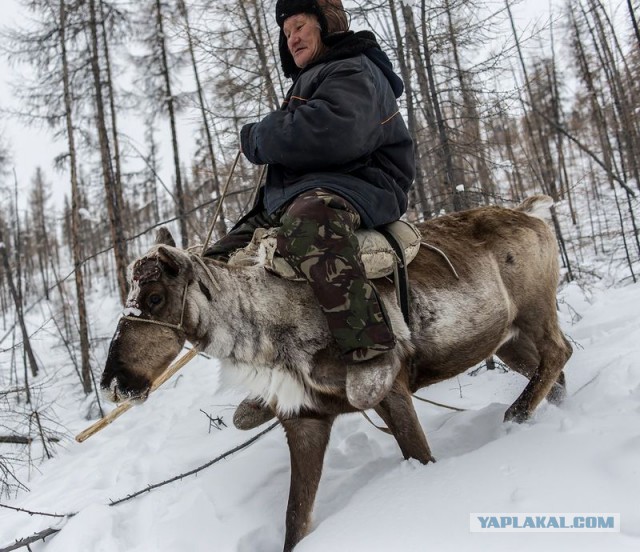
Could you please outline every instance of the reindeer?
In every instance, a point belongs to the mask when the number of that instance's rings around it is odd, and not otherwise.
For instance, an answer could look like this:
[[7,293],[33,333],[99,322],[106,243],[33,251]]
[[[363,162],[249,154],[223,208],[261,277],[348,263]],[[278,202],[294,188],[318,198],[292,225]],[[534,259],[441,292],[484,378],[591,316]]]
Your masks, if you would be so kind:
[[[222,372],[233,375],[272,408],[284,427],[290,451],[291,480],[286,519],[285,552],[290,552],[309,530],[311,514],[333,421],[337,415],[356,411],[345,395],[346,368],[333,343],[324,318],[307,284],[281,279],[258,266],[244,267],[226,265],[176,248],[169,232],[162,229],[150,251],[131,265],[127,315],[118,322],[100,385],[112,401],[145,399],[151,384],[181,350],[186,340],[221,361]],[[392,387],[375,409],[393,434],[405,459],[413,458],[425,464],[434,460],[410,398],[416,390],[459,374],[494,354],[511,368],[530,379],[523,392],[506,411],[504,421],[524,422],[545,397],[557,405],[565,395],[564,367],[573,350],[558,325],[555,299],[559,273],[556,239],[548,223],[552,201],[548,196],[533,196],[514,209],[483,207],[448,215],[420,224],[424,242],[435,247],[423,248],[409,267],[411,302],[408,326],[398,308],[393,284],[384,279],[376,281],[396,333],[401,365]],[[436,249],[445,252],[451,265]]]

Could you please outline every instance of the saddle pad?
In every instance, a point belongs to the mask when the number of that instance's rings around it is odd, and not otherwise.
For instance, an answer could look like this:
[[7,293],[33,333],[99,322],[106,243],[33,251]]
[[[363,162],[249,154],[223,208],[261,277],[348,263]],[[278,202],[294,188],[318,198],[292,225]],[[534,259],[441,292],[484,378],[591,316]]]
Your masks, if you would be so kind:
[[[250,244],[244,248],[235,252],[228,261],[230,265],[251,266],[260,265],[286,279],[293,280],[304,280],[297,276],[289,264],[276,253],[276,240],[277,228],[265,229],[256,229]],[[359,242],[362,261],[368,278],[375,279],[391,275],[394,270],[394,266],[399,260],[392,247],[384,236],[378,231],[371,229],[361,229],[355,232]],[[383,227],[393,235],[403,247],[407,264],[415,258],[419,250],[422,237],[420,232],[413,224],[399,220]]]

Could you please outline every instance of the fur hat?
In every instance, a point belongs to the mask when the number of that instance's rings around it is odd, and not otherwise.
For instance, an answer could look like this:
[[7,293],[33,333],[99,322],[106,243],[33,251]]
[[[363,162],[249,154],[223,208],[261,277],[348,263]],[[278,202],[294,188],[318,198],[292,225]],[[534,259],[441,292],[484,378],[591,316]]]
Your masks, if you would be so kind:
[[281,62],[285,77],[292,77],[298,73],[299,69],[295,64],[293,57],[287,48],[287,40],[282,29],[286,19],[301,12],[315,15],[319,23],[323,40],[328,35],[335,33],[348,31],[349,27],[348,18],[340,0],[278,0],[276,6],[276,21],[280,28],[279,47]]

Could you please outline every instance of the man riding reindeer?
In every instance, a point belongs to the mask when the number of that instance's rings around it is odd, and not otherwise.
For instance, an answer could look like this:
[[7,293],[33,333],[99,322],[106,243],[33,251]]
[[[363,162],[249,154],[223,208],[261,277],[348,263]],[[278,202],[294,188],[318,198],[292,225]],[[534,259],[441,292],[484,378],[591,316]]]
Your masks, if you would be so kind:
[[[277,250],[300,277],[308,281],[320,305],[339,350],[349,368],[347,372],[347,396],[352,405],[362,409],[372,407],[382,399],[392,385],[400,365],[394,333],[376,288],[365,276],[355,232],[358,228],[373,228],[398,220],[407,209],[407,195],[415,174],[414,146],[396,101],[405,88],[401,79],[393,72],[391,63],[370,31],[350,32],[348,18],[340,0],[277,0],[276,20],[280,29],[279,46],[282,69],[294,81],[279,111],[272,112],[259,122],[245,125],[241,132],[241,151],[252,164],[268,164],[267,179],[252,210],[223,238],[207,250],[205,255],[226,261],[234,251],[249,244],[255,229],[277,227]],[[249,397],[237,408],[233,422],[241,429],[253,428],[274,416],[270,408]]]

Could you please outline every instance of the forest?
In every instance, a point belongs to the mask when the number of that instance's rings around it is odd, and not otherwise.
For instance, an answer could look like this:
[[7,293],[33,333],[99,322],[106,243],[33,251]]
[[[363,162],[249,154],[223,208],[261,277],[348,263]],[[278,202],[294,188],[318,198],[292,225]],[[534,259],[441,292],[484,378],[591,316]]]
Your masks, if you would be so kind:
[[[59,444],[70,438],[49,394],[59,373],[33,342],[45,335],[56,343],[70,369],[76,415],[91,421],[104,412],[96,387],[112,328],[106,327],[92,297],[109,295],[122,305],[127,295],[127,266],[153,242],[156,228],[170,226],[182,248],[204,242],[215,211],[219,212],[212,239],[221,238],[251,205],[264,172],[242,159],[235,167],[240,127],[278,108],[290,83],[281,75],[273,0],[19,0],[26,16],[24,27],[0,28],[0,53],[18,69],[12,85],[18,109],[0,105],[0,113],[27,125],[40,125],[54,136],[61,152],[53,167],[35,167],[27,182],[18,178],[12,169],[11,136],[0,134],[0,494],[10,496],[26,488],[24,469],[54,455]],[[418,222],[449,212],[490,204],[513,206],[531,194],[548,194],[557,202],[554,223],[562,258],[562,284],[621,286],[636,282],[640,261],[639,206],[640,166],[640,31],[636,1],[568,0],[554,4],[549,17],[522,28],[516,20],[523,3],[514,0],[345,0],[353,29],[373,29],[406,84],[400,106],[414,141],[418,169],[406,218]],[[64,203],[52,202],[51,173],[67,179]],[[144,136],[142,148],[125,130],[134,127]],[[198,130],[185,139],[184,123]]]

